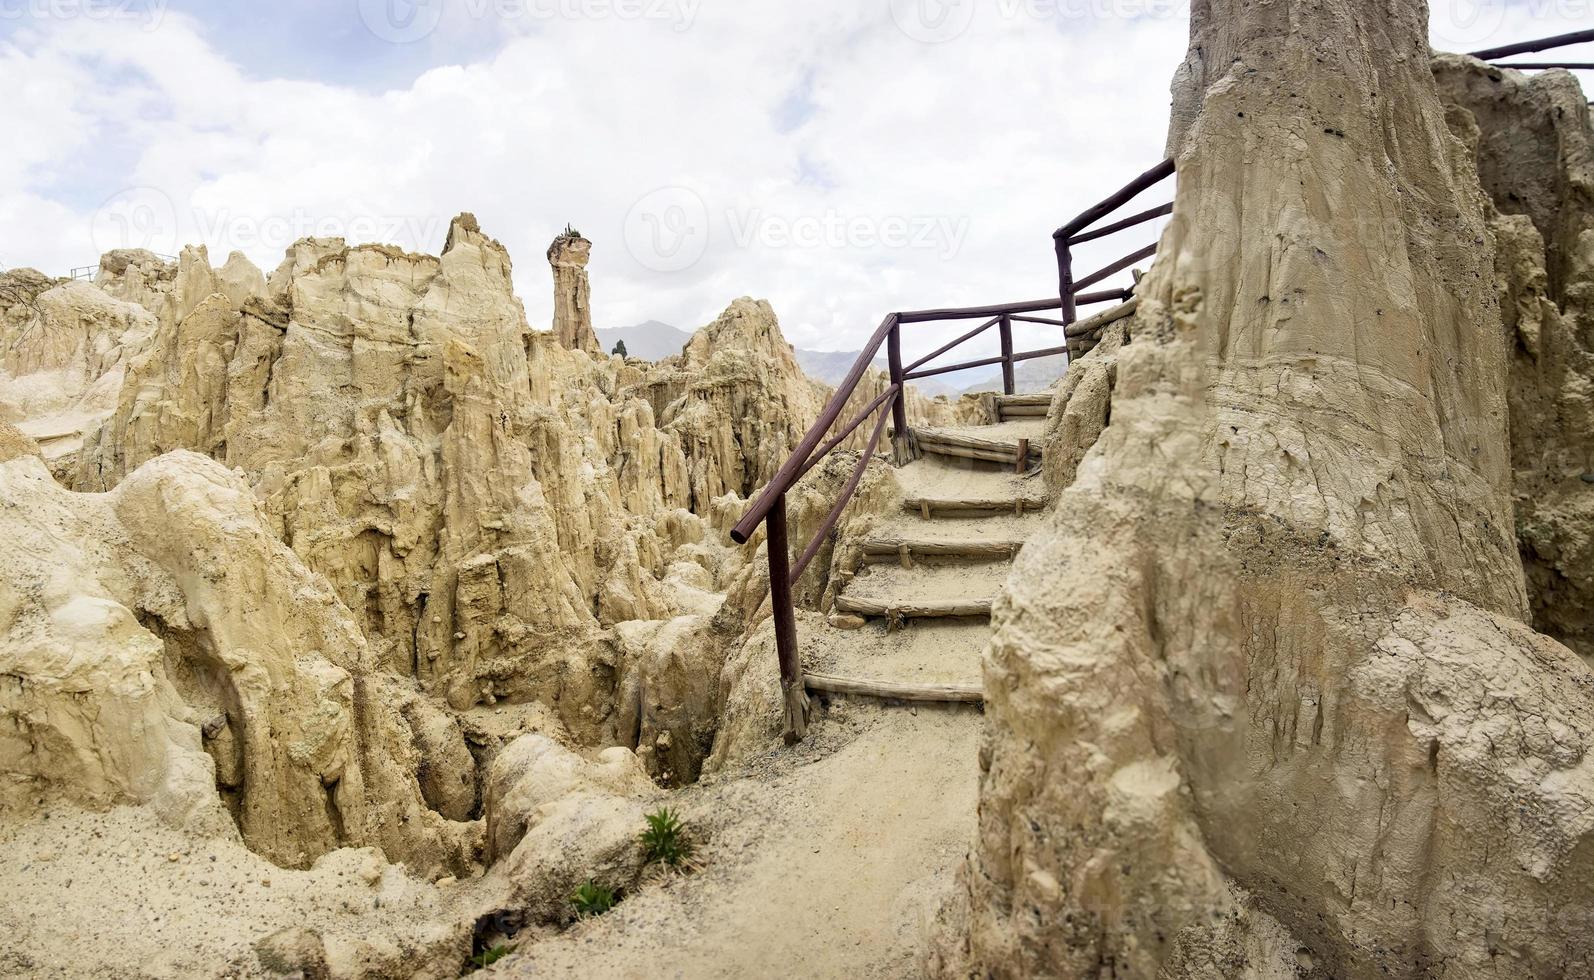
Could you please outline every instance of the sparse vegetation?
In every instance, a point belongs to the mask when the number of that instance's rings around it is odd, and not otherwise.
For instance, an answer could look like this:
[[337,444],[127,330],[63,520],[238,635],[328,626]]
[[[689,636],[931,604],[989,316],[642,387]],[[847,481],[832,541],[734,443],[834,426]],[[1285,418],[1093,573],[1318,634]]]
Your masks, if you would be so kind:
[[576,890],[571,899],[579,918],[586,919],[606,913],[614,907],[618,900],[615,890],[599,885],[594,880],[590,880]]
[[573,227],[569,222],[557,238],[564,239],[578,239],[583,237],[580,232]]
[[623,358],[628,357],[628,352],[624,340],[618,340],[611,353],[619,356]]
[[686,826],[667,807],[655,812],[646,816],[647,826],[641,836],[646,862],[650,864],[659,863],[673,869],[680,869],[692,858],[693,844],[687,832]]
[[491,965],[513,952],[517,948],[513,945],[500,943],[492,947],[473,954],[470,958],[471,965],[478,970]]

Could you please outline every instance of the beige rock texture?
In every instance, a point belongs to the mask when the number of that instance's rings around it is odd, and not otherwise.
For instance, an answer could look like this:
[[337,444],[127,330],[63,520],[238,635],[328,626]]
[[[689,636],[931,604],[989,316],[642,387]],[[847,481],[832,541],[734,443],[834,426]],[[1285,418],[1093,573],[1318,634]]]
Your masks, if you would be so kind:
[[1530,601],[1513,522],[1510,358],[1494,283],[1495,246],[1471,151],[1451,134],[1429,63],[1424,4],[1201,3],[1192,12],[1192,49],[1176,80],[1174,134],[1179,174],[1176,207],[1125,345],[1109,345],[1052,415],[1048,446],[1095,443],[1050,473],[1064,488],[1049,531],[1029,541],[997,606],[985,667],[987,717],[978,833],[929,965],[935,975],[1181,977],[1574,977],[1594,972],[1594,673],[1570,650],[1526,626]]
[[284,866],[302,867],[337,847],[374,845],[423,874],[463,869],[472,862],[475,830],[468,824],[451,824],[425,804],[417,778],[421,754],[411,749],[401,711],[409,686],[379,668],[347,608],[272,534],[245,482],[207,457],[177,451],[139,468],[108,495],[76,494],[57,485],[39,459],[23,454],[0,464],[0,520],[11,553],[0,582],[0,772],[0,807],[17,816],[59,799],[81,805],[150,804],[174,825],[207,834],[237,833],[251,849]]
[[631,887],[641,874],[643,857],[638,837],[647,804],[660,794],[635,755],[623,747],[608,748],[591,761],[541,735],[526,735],[507,746],[494,762],[486,786],[485,810],[489,853],[495,865],[487,884],[488,903],[522,918],[520,924],[569,922],[574,912],[568,897],[584,882],[597,880],[612,888]]
[[592,243],[575,233],[565,233],[554,239],[547,252],[554,282],[554,311],[552,329],[561,346],[567,349],[602,353],[592,322],[590,279],[587,270]]
[[[542,700],[582,739],[602,743],[615,735],[617,624],[710,614],[725,581],[750,551],[727,551],[723,530],[703,524],[730,494],[744,499],[770,478],[831,394],[803,376],[768,304],[739,299],[682,353],[649,371],[567,349],[555,334],[531,330],[510,285],[510,259],[470,215],[462,215],[438,258],[328,239],[300,241],[268,281],[238,256],[213,271],[202,249],[187,249],[174,266],[142,253],[112,253],[101,266],[100,289],[151,304],[156,321],[146,340],[122,355],[128,363],[110,419],[88,438],[68,482],[78,490],[108,490],[140,463],[180,448],[204,453],[244,473],[280,535],[313,570],[329,579],[390,671],[415,678],[458,710],[483,702]],[[914,394],[915,416],[932,421],[952,409]],[[871,377],[854,400],[859,408],[885,384]]]
[[[9,816],[24,820],[53,798],[95,808],[149,802],[174,823],[207,834],[233,834],[270,861],[299,868],[335,847],[373,845],[420,876],[461,873],[473,864],[492,763],[519,732],[536,731],[575,747],[621,746],[661,786],[695,781],[716,743],[738,679],[774,681],[774,658],[754,634],[769,619],[762,543],[731,547],[727,530],[818,414],[831,391],[804,378],[768,304],[739,299],[679,356],[649,370],[565,347],[555,333],[532,330],[512,289],[509,255],[463,214],[437,257],[323,238],[299,241],[269,278],[236,253],[217,270],[201,247],[170,261],[139,250],[107,254],[94,284],[13,272],[5,279],[3,402],[47,447],[10,428],[3,443],[15,505],[2,514],[31,550],[7,581],[7,750],[18,771],[5,790]],[[816,531],[873,425],[792,493],[793,527],[805,539]],[[779,739],[763,719],[744,712],[723,739],[741,758]],[[800,588],[805,607],[824,605],[835,544],[828,540]],[[104,623],[51,625],[52,610],[105,607]],[[956,409],[912,394],[914,417],[937,421]],[[884,387],[883,377],[868,378],[843,421]],[[50,520],[75,530],[64,538],[45,533]],[[67,487],[48,480],[41,454]]]
[[442,257],[409,255],[381,246],[349,247],[339,240],[301,241],[265,286],[235,261],[213,273],[200,250],[185,251],[170,282],[134,287],[131,265],[112,284],[126,294],[154,297],[161,319],[154,340],[136,354],[116,412],[85,453],[75,485],[94,490],[112,486],[141,461],[178,448],[199,450],[247,473],[282,538],[333,585],[391,671],[417,677],[460,709],[481,701],[539,697],[566,710],[568,722],[594,737],[604,732],[608,688],[599,621],[676,614],[655,577],[665,557],[649,522],[682,523],[684,457],[654,425],[646,401],[621,395],[623,370],[571,354],[529,327],[510,287],[509,256],[466,215],[455,222]]
[[1572,74],[1558,70],[1531,75],[1499,69],[1462,55],[1439,56],[1434,67],[1442,96],[1452,108],[1451,127],[1474,150],[1482,185],[1495,206],[1488,218],[1495,243],[1502,313],[1511,353],[1508,396],[1517,532],[1536,628],[1594,659],[1594,131],[1583,92]]
[[58,472],[72,468],[86,433],[94,431],[113,411],[124,381],[126,352],[155,330],[155,318],[141,306],[116,299],[89,282],[51,279],[33,270],[24,269],[0,273],[0,410],[0,420],[11,421],[38,442]]
[[[647,375],[644,391],[664,429],[677,435],[688,459],[692,510],[701,513],[707,503],[730,492],[746,499],[770,481],[820,415],[833,390],[804,376],[768,302],[743,297],[733,302],[722,315],[695,335],[679,356],[660,361]],[[943,399],[929,399],[910,386],[908,404],[909,424],[949,424],[959,409]],[[833,433],[837,433],[890,385],[884,372],[871,372],[863,378],[839,416]],[[840,444],[840,449],[862,449],[873,435],[873,418]],[[880,446],[889,455],[887,434],[882,435]]]

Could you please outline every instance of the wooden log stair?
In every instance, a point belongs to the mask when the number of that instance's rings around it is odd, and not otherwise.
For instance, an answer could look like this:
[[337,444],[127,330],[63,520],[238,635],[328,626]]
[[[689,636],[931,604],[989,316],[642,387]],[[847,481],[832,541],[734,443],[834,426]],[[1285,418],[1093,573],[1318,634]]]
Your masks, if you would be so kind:
[[897,471],[904,493],[901,513],[883,521],[862,544],[860,563],[836,593],[831,622],[861,629],[833,629],[830,643],[804,643],[810,653],[804,681],[811,692],[832,696],[864,696],[911,703],[982,704],[981,659],[990,634],[990,611],[1020,549],[1042,522],[1045,503],[1038,473],[1044,420],[1051,394],[997,397],[998,420],[988,425],[914,429],[911,437],[920,457]]

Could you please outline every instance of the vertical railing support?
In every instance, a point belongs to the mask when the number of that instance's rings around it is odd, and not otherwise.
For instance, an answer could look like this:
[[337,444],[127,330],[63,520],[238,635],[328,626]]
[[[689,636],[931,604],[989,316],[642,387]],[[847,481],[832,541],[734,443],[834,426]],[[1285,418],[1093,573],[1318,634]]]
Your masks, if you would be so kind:
[[893,320],[887,340],[888,370],[891,384],[898,386],[898,392],[892,403],[893,454],[896,465],[905,465],[912,461],[911,439],[908,426],[906,407],[906,390],[900,345],[900,324]]
[[1061,318],[1065,325],[1064,343],[1069,347],[1069,360],[1074,359],[1076,344],[1066,337],[1066,325],[1074,323],[1077,318],[1071,248],[1068,237],[1058,237],[1056,246],[1059,274],[1059,283],[1061,307]]
[[1016,394],[1016,388],[1013,355],[1012,319],[1010,314],[1002,314],[999,325],[1002,357],[1002,370],[1004,393],[1009,396]]
[[785,740],[789,746],[805,738],[809,708],[797,639],[792,592],[785,495],[781,493],[767,516],[767,544],[772,610],[786,721]]

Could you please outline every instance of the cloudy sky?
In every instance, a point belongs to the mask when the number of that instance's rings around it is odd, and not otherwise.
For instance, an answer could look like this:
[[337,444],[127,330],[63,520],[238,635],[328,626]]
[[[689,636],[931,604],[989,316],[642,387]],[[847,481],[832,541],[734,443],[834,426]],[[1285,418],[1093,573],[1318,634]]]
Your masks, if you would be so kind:
[[[593,240],[593,301],[600,328],[656,319],[695,329],[740,294],[770,299],[794,343],[816,349],[853,349],[887,310],[1040,298],[1055,284],[1049,234],[1060,222],[1161,158],[1171,73],[1185,47],[1187,0],[274,0],[0,0],[0,132],[0,265],[64,274],[113,247],[140,246],[171,254],[183,243],[205,243],[217,265],[235,248],[269,271],[294,239],[317,233],[437,252],[453,214],[469,209],[517,260],[517,285],[535,326],[548,326],[550,278],[542,252],[567,221]],[[1466,50],[1594,26],[1594,0],[1435,0],[1435,46]],[[1146,230],[1103,243],[1080,263],[1088,268],[1151,241]]]

